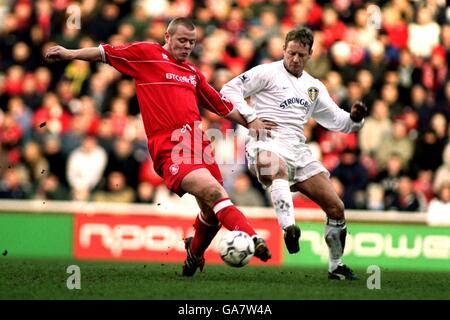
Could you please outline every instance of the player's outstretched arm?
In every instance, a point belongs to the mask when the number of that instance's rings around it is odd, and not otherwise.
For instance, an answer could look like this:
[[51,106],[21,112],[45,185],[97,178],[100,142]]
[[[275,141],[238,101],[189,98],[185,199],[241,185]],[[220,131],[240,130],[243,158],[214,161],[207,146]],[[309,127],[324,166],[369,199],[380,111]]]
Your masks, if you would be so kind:
[[98,61],[102,61],[101,53],[99,47],[93,47],[78,49],[67,49],[61,46],[54,46],[49,48],[45,56],[46,60],[50,62],[62,61],[78,59],[93,62]]

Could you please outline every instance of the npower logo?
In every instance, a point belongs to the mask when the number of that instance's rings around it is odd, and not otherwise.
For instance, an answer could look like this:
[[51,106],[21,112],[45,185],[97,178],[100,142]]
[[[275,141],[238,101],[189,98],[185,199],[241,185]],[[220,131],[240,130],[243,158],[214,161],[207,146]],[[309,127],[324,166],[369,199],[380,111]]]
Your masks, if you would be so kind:
[[[450,259],[450,236],[444,235],[415,235],[415,236],[404,234],[396,235],[371,232],[360,232],[352,235],[348,235],[344,255],[352,254],[359,257],[378,257],[383,256],[393,258],[402,258],[413,259],[422,256],[429,259]],[[302,243],[309,242],[311,246],[311,250],[313,254],[320,256],[321,260],[328,261],[328,249],[321,233],[317,231],[306,230],[302,232]]]
[[[74,254],[77,259],[108,259],[154,261],[167,261],[178,262],[184,260],[186,253],[183,239],[194,234],[192,223],[192,218],[163,217],[159,216],[122,216],[102,215],[88,216],[80,214],[76,216],[74,238]],[[272,251],[273,258],[270,264],[279,264],[282,260],[282,252],[276,248],[281,248],[279,229],[276,222],[262,219],[253,219],[251,222],[257,232],[265,238]],[[227,230],[223,227],[216,236],[205,254],[207,260],[213,262],[221,262],[218,252],[218,243]]]
[[[184,243],[182,240],[186,235],[183,228],[167,226],[143,226],[128,224],[122,224],[111,227],[107,224],[97,223],[87,223],[81,227],[80,232],[79,243],[82,248],[87,248],[91,247],[93,239],[99,237],[104,248],[107,248],[113,256],[117,257],[121,256],[122,252],[126,250],[142,250],[166,252],[169,249],[174,249],[178,251],[185,252]],[[218,242],[226,231],[222,229],[211,244],[211,249],[216,252],[219,252],[218,247]],[[257,233],[266,238],[270,235],[270,230],[257,230]]]

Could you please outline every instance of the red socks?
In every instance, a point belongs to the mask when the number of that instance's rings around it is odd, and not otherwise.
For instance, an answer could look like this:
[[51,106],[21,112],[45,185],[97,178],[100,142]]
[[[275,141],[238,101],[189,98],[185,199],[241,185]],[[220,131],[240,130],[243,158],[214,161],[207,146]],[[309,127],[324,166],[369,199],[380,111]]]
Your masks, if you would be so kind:
[[201,257],[206,250],[217,233],[220,229],[222,225],[212,225],[203,220],[200,212],[196,219],[194,224],[195,232],[191,245],[191,249],[194,254]]
[[195,232],[191,245],[191,249],[194,254],[201,257],[210,244],[222,225],[229,230],[237,230],[244,231],[252,237],[257,234],[251,226],[242,212],[235,207],[229,198],[224,198],[214,204],[213,210],[215,213],[220,223],[219,225],[212,225],[208,223],[201,217],[201,213],[198,214],[194,224]]
[[255,231],[251,226],[242,212],[235,207],[229,198],[225,198],[215,203],[213,209],[218,219],[224,227],[230,230],[239,230],[245,232],[251,236],[257,235]]

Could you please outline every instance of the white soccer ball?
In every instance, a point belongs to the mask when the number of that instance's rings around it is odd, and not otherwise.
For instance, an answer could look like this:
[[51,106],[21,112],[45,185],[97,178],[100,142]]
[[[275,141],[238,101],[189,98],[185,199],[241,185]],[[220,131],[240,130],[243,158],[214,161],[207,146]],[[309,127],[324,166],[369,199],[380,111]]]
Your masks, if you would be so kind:
[[242,267],[246,265],[250,260],[254,254],[255,249],[253,239],[246,233],[242,231],[238,231],[234,230],[226,233],[220,241],[219,244],[219,252],[222,259],[227,265],[234,267]]

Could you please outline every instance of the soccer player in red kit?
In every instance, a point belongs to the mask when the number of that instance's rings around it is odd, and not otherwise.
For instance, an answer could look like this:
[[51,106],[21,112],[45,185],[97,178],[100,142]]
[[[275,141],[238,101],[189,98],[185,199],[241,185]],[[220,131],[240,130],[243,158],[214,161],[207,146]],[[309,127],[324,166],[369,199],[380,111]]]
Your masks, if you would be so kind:
[[[134,78],[137,96],[148,140],[148,148],[154,163],[155,170],[164,180],[168,188],[180,196],[187,192],[195,196],[201,210],[194,223],[195,235],[184,240],[187,256],[183,266],[183,276],[193,276],[198,267],[202,271],[204,264],[203,254],[222,225],[229,230],[241,230],[253,237],[255,244],[255,256],[264,261],[270,259],[271,255],[264,240],[258,236],[241,211],[234,206],[222,185],[222,176],[210,149],[210,143],[197,125],[201,119],[198,104],[215,113],[246,126],[247,122],[228,100],[210,86],[199,69],[187,60],[196,42],[196,32],[194,24],[186,18],[174,18],[166,29],[164,46],[150,42],[138,42],[122,46],[112,46],[104,43],[97,47],[70,50],[60,46],[49,47],[46,57],[49,62],[55,61],[79,59],[89,61],[101,61],[108,63],[122,73]],[[180,156],[177,152],[181,145],[184,153]],[[200,146],[193,144],[200,141]]]

